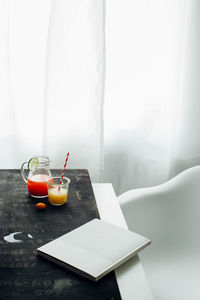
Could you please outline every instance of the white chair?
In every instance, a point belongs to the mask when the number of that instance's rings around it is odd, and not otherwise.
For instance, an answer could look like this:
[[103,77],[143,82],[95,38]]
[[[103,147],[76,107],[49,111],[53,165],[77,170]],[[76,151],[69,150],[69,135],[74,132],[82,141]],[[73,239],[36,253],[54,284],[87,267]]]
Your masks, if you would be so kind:
[[140,257],[151,286],[153,294],[156,300],[200,300],[200,165],[187,170],[165,183],[154,187],[131,190],[119,196],[118,199],[128,226],[130,230],[134,231],[146,236],[152,240],[152,244],[141,252]]

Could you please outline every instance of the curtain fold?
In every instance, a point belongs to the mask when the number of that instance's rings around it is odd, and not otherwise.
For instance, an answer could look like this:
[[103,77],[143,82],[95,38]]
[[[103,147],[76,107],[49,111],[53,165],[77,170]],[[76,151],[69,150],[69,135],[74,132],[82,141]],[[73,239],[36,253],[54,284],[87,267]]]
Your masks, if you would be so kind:
[[0,133],[1,143],[0,152],[1,168],[12,167],[15,162],[15,157],[14,159],[12,147],[15,142],[16,133],[15,128],[15,123],[13,102],[12,95],[12,89],[10,77],[10,54],[9,47],[10,49],[9,32],[9,3],[6,1],[0,1],[0,92],[1,106],[0,115],[1,113],[0,122]]
[[[10,144],[1,142],[4,146],[0,162],[0,168],[20,168],[21,164],[33,155],[37,154],[42,152],[42,139],[43,117],[44,103],[43,99],[44,73],[44,65],[46,41],[46,37],[48,26],[50,6],[50,2],[46,0],[41,1],[37,0],[28,0],[30,1],[21,0],[17,1],[13,0],[9,0],[1,11],[5,19],[3,24],[8,24],[5,34],[8,42],[3,45],[9,59],[3,61],[10,77],[4,77],[4,81],[7,78],[7,85],[9,85],[9,101],[4,97],[0,97],[4,108],[12,116],[7,124],[4,124],[4,130],[10,130],[14,131],[12,140]],[[1,80],[1,84],[0,93],[5,86]],[[1,121],[4,114],[1,111]],[[9,152],[4,148],[9,146]],[[1,130],[1,139],[3,134]],[[10,107],[7,106],[10,102]],[[5,2],[1,0],[1,3]]]
[[78,0],[72,1],[58,0],[53,2],[50,28],[49,33],[48,54],[46,84],[45,125],[44,138],[44,151],[52,157],[52,166],[58,166],[62,167],[63,159],[68,151],[70,152],[70,165],[74,168],[88,168],[94,181],[99,181],[103,166],[101,162],[103,137],[102,133],[103,127],[102,119],[103,91],[102,80],[104,69],[104,26],[103,22],[104,6],[104,1],[94,0]]
[[186,9],[187,17],[185,18],[184,31],[184,36],[182,48],[183,50],[180,77],[180,91],[179,106],[175,134],[173,142],[172,171],[172,176],[173,176],[190,167],[200,164],[200,138],[199,134],[200,130],[200,83],[199,85],[200,72],[200,2],[196,0],[187,2],[187,11]]

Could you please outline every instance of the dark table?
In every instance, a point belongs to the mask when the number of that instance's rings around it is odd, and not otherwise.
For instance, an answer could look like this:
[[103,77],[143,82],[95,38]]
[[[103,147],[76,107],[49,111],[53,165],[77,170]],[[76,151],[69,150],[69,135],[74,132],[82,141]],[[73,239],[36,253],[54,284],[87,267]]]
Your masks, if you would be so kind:
[[[93,282],[61,267],[37,255],[36,249],[42,245],[66,233],[99,216],[97,207],[91,184],[90,178],[87,170],[66,170],[66,175],[71,180],[68,197],[67,204],[57,207],[50,205],[47,199],[38,200],[29,196],[27,190],[26,185],[23,181],[19,170],[0,170],[0,300],[12,299],[19,300],[43,299],[96,300],[117,300],[121,299],[114,272],[113,271],[97,282]],[[47,204],[47,208],[42,211],[36,210],[35,204],[39,202],[43,202]],[[5,236],[11,235],[15,233],[14,237],[18,242],[9,242],[5,240]],[[52,176],[61,175],[61,170],[52,170]]]

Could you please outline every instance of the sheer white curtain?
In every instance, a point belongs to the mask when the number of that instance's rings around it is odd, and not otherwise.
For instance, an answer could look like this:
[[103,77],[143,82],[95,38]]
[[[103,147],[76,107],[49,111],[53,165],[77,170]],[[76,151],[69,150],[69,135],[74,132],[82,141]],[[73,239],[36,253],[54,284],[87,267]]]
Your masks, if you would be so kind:
[[94,0],[15,0],[0,0],[0,41],[1,45],[0,50],[0,95],[3,108],[1,112],[1,128],[0,137],[1,141],[0,168],[19,168],[23,161],[27,161],[31,156],[43,153],[49,155],[52,161],[51,167],[63,168],[66,153],[70,151],[69,168],[88,168],[94,180],[99,181],[102,176],[103,160],[102,152],[103,140],[102,124],[103,112],[103,86],[102,79],[104,71],[104,1]]
[[0,168],[18,168],[33,155],[44,153],[52,158],[52,167],[62,168],[66,153],[70,151],[69,168],[88,168],[93,181],[112,182],[117,194],[132,188],[155,185],[163,182],[186,168],[200,163],[199,113],[200,109],[199,93],[200,51],[200,2],[196,0],[108,0],[38,0],[0,0],[0,97],[1,101],[0,120]]
[[199,134],[200,120],[200,87],[199,83],[200,61],[200,2],[195,0],[188,1],[176,0],[125,1],[111,0],[107,2],[107,17],[106,36],[107,54],[105,108],[105,177],[107,181],[112,181],[118,194],[132,188],[151,186],[164,182],[186,168],[200,163],[200,138]]

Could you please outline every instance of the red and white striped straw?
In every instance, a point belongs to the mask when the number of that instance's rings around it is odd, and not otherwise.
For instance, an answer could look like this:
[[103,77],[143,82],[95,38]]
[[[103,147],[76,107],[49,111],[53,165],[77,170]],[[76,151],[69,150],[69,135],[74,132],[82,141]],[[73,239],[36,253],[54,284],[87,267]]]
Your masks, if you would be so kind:
[[64,166],[61,174],[61,178],[59,184],[58,191],[60,191],[60,186],[62,183],[62,182],[64,175],[67,163],[69,155],[69,153],[68,153],[66,158]]

